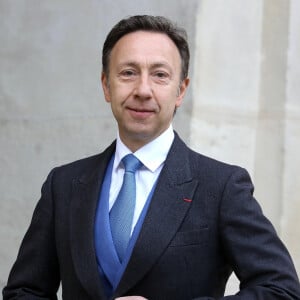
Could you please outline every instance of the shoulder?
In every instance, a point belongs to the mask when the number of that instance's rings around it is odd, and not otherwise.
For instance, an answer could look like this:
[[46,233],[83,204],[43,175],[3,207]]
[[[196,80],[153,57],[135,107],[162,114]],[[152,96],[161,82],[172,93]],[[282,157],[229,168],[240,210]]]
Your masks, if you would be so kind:
[[191,163],[191,167],[196,170],[201,169],[203,172],[208,173],[212,172],[215,173],[230,173],[243,169],[242,167],[222,161],[216,159],[205,155],[190,149],[189,150],[189,155]]
[[169,154],[167,162],[169,173],[174,173],[179,178],[191,178],[195,179],[203,185],[205,185],[208,189],[217,190],[223,190],[232,183],[238,181],[246,182],[252,190],[252,182],[249,174],[247,170],[239,166],[231,164],[209,157],[189,148],[176,134],[174,142]]
[[113,154],[115,150],[115,142],[114,142],[102,152],[98,154],[87,157],[59,166],[55,167],[50,173],[47,177],[54,177],[60,181],[64,181],[68,179],[82,178],[84,180],[88,180],[88,178],[94,176],[98,172],[101,167],[105,168],[109,160]]
[[183,140],[176,134],[173,145],[171,149],[170,154],[176,156],[181,159],[185,160],[185,163],[188,164],[192,171],[200,170],[206,174],[213,173],[231,173],[240,170],[244,170],[242,167],[224,162],[211,157],[205,155],[194,150],[187,146]]

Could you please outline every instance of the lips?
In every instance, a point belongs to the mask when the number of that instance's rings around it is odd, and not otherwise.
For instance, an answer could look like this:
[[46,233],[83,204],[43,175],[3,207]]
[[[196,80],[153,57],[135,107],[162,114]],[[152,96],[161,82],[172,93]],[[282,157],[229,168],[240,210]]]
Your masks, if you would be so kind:
[[127,107],[127,109],[132,117],[140,119],[143,119],[148,117],[155,113],[155,111],[147,108],[143,108]]

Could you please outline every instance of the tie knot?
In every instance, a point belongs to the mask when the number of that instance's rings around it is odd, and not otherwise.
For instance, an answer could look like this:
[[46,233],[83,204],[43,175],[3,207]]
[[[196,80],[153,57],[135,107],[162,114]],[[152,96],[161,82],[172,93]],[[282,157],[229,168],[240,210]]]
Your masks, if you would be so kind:
[[125,172],[128,172],[135,173],[137,169],[139,169],[142,165],[142,163],[132,154],[127,154],[122,160],[123,163],[125,168]]

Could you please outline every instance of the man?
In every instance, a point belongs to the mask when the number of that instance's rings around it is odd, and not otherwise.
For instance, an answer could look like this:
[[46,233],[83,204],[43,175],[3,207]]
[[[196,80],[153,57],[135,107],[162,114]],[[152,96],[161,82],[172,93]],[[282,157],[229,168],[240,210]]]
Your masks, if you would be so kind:
[[[61,280],[64,299],[182,299],[222,299],[228,277],[234,270],[241,283],[239,292],[227,299],[300,299],[299,281],[290,256],[252,195],[253,187],[248,174],[244,169],[219,162],[203,156],[190,150],[172,129],[172,120],[176,109],[180,106],[189,83],[188,74],[189,51],[185,33],[165,18],[149,16],[134,16],[119,22],[108,35],[103,48],[103,63],[102,84],[106,101],[110,104],[118,126],[118,139],[101,154],[54,169],[49,175],[42,189],[42,196],[35,210],[31,224],[21,246],[17,260],[11,271],[7,285],[3,291],[4,299],[56,299],[56,293]],[[128,167],[128,160],[135,167]]]

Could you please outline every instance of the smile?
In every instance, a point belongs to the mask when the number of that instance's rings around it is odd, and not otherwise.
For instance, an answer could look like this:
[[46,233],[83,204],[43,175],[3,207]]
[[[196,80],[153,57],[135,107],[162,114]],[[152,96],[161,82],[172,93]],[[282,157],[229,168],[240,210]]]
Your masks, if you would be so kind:
[[128,111],[133,118],[139,119],[143,119],[147,118],[152,115],[154,114],[154,110],[145,109],[133,108],[127,108]]

